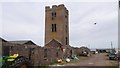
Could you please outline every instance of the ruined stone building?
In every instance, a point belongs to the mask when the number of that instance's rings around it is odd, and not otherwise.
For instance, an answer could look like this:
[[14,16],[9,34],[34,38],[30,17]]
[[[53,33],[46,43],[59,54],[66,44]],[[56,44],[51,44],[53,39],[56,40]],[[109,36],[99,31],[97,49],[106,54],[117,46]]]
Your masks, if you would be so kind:
[[[26,41],[28,40],[24,41],[8,41],[1,38],[0,39],[0,46],[2,51],[0,52],[2,52],[2,56],[7,56],[12,55],[16,53],[19,53],[21,55],[25,55],[23,56],[27,55],[29,53],[30,49],[38,47],[36,44],[31,41]],[[24,42],[24,43],[23,44],[23,42]],[[27,51],[27,52],[26,53],[26,51]],[[28,56],[26,56],[26,57],[27,57]]]

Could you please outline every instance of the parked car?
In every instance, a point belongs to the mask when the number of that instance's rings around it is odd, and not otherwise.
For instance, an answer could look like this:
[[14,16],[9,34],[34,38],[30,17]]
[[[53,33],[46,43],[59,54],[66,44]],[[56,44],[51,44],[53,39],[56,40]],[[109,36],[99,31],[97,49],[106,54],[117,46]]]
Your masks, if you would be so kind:
[[92,51],[92,54],[95,54],[95,51]]
[[110,60],[114,60],[117,59],[117,55],[115,51],[111,50],[108,54],[108,56]]

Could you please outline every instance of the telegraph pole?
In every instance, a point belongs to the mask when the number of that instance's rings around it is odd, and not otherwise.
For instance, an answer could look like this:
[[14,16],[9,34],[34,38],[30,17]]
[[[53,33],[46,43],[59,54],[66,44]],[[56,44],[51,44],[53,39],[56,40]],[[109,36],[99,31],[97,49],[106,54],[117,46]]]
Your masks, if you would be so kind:
[[113,47],[112,41],[111,40],[111,50]]

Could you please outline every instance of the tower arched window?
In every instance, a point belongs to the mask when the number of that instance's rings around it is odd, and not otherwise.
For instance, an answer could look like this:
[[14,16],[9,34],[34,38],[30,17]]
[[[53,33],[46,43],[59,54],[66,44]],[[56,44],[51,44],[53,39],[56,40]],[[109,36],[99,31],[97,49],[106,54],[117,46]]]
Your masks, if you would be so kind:
[[52,19],[53,21],[56,16],[56,12],[52,12]]
[[66,36],[66,45],[68,45],[68,38]]
[[52,32],[56,32],[57,31],[56,26],[56,24],[52,24],[52,30],[51,28]]
[[47,49],[44,49],[44,58],[48,57],[47,56]]

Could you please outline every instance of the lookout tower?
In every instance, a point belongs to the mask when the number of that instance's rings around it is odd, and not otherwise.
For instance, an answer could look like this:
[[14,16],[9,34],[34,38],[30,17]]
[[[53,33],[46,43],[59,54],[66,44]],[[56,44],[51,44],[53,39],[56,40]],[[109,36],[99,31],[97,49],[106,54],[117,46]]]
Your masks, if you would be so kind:
[[65,46],[68,45],[69,45],[69,23],[68,19],[69,21],[69,16],[67,8],[62,4],[58,5],[52,5],[52,7],[48,6],[45,7],[45,45],[50,42],[50,41],[54,39],[55,40],[59,42],[60,43]]

